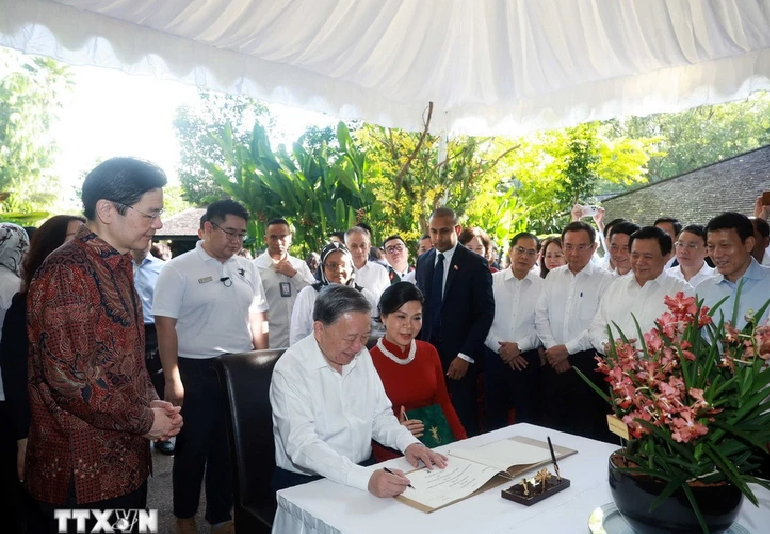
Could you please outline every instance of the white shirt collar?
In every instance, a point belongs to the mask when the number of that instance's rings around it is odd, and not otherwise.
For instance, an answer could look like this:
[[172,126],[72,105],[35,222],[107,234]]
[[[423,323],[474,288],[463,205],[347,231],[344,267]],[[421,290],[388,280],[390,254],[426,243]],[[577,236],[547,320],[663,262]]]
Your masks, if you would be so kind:
[[454,246],[441,253],[438,249],[434,249],[436,250],[436,263],[438,260],[438,256],[439,254],[443,254],[444,258],[444,260],[449,262],[451,263],[452,258],[458,245],[458,243],[457,242]]
[[503,277],[505,281],[511,280],[512,279],[516,281],[520,281],[522,282],[526,280],[531,279],[538,276],[533,271],[529,271],[524,278],[520,280],[516,278],[513,272],[511,266],[505,269]]

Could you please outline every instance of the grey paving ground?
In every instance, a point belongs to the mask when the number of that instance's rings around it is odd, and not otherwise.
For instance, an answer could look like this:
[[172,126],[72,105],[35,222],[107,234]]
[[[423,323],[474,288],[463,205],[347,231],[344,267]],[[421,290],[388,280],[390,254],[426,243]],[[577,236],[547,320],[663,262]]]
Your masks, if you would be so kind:
[[[174,534],[175,520],[173,513],[172,478],[173,457],[163,455],[152,449],[153,475],[149,480],[148,487],[148,509],[158,509],[159,517],[158,534]],[[200,534],[208,534],[210,529],[204,518],[206,502],[204,492],[202,491],[197,518],[198,529]]]

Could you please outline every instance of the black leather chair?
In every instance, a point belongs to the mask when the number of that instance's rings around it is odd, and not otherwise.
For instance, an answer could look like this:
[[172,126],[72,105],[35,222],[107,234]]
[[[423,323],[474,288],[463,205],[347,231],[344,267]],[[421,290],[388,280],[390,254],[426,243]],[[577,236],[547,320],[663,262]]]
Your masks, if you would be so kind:
[[215,364],[219,382],[225,395],[225,406],[232,473],[235,529],[241,533],[270,533],[276,510],[275,494],[271,489],[271,480],[275,464],[275,452],[272,427],[272,412],[269,396],[269,391],[274,365],[286,349],[269,349],[220,357]]

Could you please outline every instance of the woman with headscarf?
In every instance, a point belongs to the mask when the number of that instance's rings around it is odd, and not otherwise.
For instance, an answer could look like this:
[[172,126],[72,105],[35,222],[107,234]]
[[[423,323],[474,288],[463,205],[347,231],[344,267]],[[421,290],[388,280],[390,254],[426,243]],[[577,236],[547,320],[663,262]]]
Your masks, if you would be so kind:
[[292,313],[290,329],[290,341],[291,345],[311,334],[313,321],[312,317],[314,304],[319,292],[325,287],[331,284],[341,284],[355,287],[372,305],[372,313],[376,314],[377,304],[376,297],[367,289],[355,284],[352,263],[352,257],[348,249],[343,243],[331,242],[321,250],[320,268],[321,280],[302,289],[297,296]]
[[[10,527],[11,533],[17,527],[22,528],[17,523],[23,522],[22,516],[19,512],[27,507],[23,504],[23,493],[17,471],[17,443],[12,421],[10,403],[7,402],[0,374],[0,486],[8,489],[8,496],[0,506],[4,528]],[[22,262],[29,248],[29,238],[27,232],[20,226],[10,223],[0,223],[0,326],[14,298],[21,286]],[[5,332],[9,336],[26,335],[26,326],[21,332]]]

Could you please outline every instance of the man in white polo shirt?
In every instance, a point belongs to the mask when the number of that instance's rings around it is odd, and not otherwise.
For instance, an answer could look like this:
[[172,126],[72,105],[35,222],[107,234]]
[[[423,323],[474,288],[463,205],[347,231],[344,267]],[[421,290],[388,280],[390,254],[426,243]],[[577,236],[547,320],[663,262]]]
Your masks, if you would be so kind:
[[204,470],[206,475],[206,519],[212,526],[212,534],[233,532],[230,510],[232,506],[231,477],[222,400],[213,365],[214,358],[229,353],[239,353],[268,347],[267,305],[257,266],[238,255],[246,235],[247,211],[241,204],[231,200],[221,200],[209,205],[202,239],[193,250],[169,261],[162,271],[156,286],[153,307],[165,380],[165,399],[181,407],[186,429],[177,438],[173,476],[174,514],[177,518],[176,533],[189,534],[198,532],[195,522]]
[[302,260],[289,255],[288,251],[292,241],[292,235],[289,223],[283,219],[273,219],[267,223],[265,235],[267,250],[253,262],[258,268],[264,291],[270,308],[269,320],[270,348],[288,347],[290,343],[290,322],[293,308],[297,295],[304,287],[313,284],[315,280],[307,264]]
[[382,293],[390,284],[390,280],[387,268],[380,264],[369,260],[369,255],[371,247],[371,235],[366,229],[358,226],[354,226],[345,232],[345,244],[350,251],[352,256],[354,266],[355,280],[358,285],[367,289],[369,289],[378,301]]

